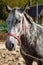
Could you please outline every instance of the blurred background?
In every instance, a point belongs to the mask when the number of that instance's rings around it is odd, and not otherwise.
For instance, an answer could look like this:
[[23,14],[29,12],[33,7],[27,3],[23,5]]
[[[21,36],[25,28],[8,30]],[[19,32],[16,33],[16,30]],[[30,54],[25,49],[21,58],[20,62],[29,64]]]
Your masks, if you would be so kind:
[[43,26],[43,0],[0,0],[0,41],[5,41],[6,40],[7,32],[7,25],[6,20],[8,16],[8,12],[6,10],[5,4],[10,6],[12,8],[16,6],[21,7],[25,5],[27,3],[30,8],[30,10],[29,11],[25,11],[33,18],[34,22],[35,22]]

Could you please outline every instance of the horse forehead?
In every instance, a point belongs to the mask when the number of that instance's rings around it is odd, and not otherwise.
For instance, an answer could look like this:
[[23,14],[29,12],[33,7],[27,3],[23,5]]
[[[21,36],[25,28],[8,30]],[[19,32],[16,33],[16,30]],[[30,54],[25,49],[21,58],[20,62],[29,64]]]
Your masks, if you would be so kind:
[[22,14],[20,12],[20,8],[19,7],[15,7],[11,10],[14,11],[15,14]]
[[20,15],[21,17],[21,13],[17,10],[15,10],[15,15]]
[[16,8],[13,8],[11,12],[10,12],[8,17],[7,20],[8,22],[8,20],[12,20],[14,16],[17,17],[22,16],[20,12],[18,7],[14,7]]

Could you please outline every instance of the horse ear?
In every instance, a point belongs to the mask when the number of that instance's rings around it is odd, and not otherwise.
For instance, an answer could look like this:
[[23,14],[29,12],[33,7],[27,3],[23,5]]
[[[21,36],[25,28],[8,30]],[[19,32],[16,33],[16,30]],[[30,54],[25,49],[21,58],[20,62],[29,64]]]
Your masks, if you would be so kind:
[[25,5],[20,9],[22,14],[22,12],[23,12],[28,8],[29,11],[29,7],[27,3],[26,5]]
[[12,8],[5,4],[6,9],[9,13],[12,9]]

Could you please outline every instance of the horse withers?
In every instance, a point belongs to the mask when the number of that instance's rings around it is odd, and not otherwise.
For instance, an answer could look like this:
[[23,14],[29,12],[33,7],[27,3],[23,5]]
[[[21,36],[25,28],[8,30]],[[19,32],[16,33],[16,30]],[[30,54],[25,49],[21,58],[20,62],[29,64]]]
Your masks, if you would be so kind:
[[6,48],[11,51],[11,50],[16,49],[17,42],[20,46],[21,46],[20,51],[26,62],[26,65],[31,65],[33,61],[33,60],[37,61],[39,65],[43,65],[43,27],[35,23],[34,22],[32,18],[23,11],[25,10],[27,6],[23,6],[22,8],[17,7],[11,8],[7,6],[6,7],[6,8],[9,13],[9,15],[6,21],[7,21],[8,29],[8,34],[6,42]]

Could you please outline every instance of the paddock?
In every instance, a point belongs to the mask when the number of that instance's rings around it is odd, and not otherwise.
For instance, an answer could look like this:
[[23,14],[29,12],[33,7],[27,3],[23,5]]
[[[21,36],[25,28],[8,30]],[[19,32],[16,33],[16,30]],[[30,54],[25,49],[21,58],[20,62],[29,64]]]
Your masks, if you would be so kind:
[[[18,45],[15,51],[8,51],[5,46],[5,42],[0,42],[0,65],[26,65],[25,62],[25,61],[21,55],[19,51],[19,47],[20,48]],[[37,64],[34,60],[32,64],[33,65],[37,65]]]
[[0,42],[0,65],[25,65],[25,62],[19,51],[19,48],[21,47],[17,46],[17,49],[14,51],[8,51],[5,46],[5,42]]

